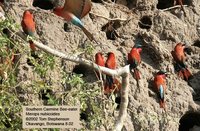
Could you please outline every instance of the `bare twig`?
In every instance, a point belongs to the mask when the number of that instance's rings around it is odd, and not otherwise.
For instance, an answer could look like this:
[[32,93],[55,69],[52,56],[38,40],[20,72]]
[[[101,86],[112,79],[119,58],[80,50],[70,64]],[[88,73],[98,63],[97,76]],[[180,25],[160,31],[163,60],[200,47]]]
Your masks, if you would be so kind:
[[[170,8],[163,9],[160,11],[168,11],[176,8],[180,8],[182,6],[180,5],[175,5],[177,6],[168,7]],[[183,5],[183,7],[187,7],[189,5]]]
[[95,16],[104,18],[110,21],[127,21],[129,19],[117,18],[109,18],[105,16],[101,15],[91,12],[89,13]]

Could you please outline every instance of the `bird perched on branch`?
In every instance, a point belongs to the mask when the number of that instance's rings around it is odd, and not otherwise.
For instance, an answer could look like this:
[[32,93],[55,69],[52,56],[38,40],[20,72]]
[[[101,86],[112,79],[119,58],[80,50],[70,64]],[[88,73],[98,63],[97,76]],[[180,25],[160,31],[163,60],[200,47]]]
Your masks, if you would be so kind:
[[174,51],[171,52],[172,55],[175,62],[175,69],[178,73],[179,76],[183,79],[187,81],[188,81],[188,80],[192,75],[190,71],[188,69],[185,63],[186,58],[184,50],[185,50],[185,44],[179,43],[175,46]]
[[67,21],[71,22],[75,25],[81,28],[85,34],[91,41],[95,41],[97,44],[97,42],[94,38],[92,34],[85,28],[81,20],[81,18],[82,18],[90,12],[91,8],[92,5],[91,0],[65,0],[65,3],[63,7],[56,7],[53,11],[55,14],[63,18]]
[[[21,23],[22,28],[25,34],[30,36],[34,36],[35,32],[35,23],[34,19],[33,14],[30,14],[32,13],[28,10],[26,10],[25,12],[24,10],[23,17]],[[31,50],[31,51],[35,52],[36,48],[32,40],[29,41],[29,42]]]
[[142,50],[141,46],[142,48],[142,46],[138,44],[136,44],[131,50],[129,54],[128,52],[128,64],[130,64],[130,70],[132,73],[134,78],[136,79],[138,85],[138,81],[140,78],[140,74],[138,68],[137,70],[137,66],[141,63],[141,58],[140,54]]
[[183,0],[174,0],[174,5],[180,5],[182,10],[183,11],[185,16],[186,16],[186,13],[183,6]]
[[[105,67],[105,62],[103,56],[101,52],[97,52],[99,53],[96,53],[95,58],[95,62],[97,65]],[[102,74],[102,79],[104,82],[105,79],[103,75]],[[101,74],[97,73],[99,79],[100,79],[100,75]]]
[[159,98],[160,108],[164,108],[165,111],[165,102],[164,97],[165,99],[166,85],[166,79],[165,81],[166,77],[166,72],[162,71],[158,71],[160,72],[157,72],[156,76],[154,78],[154,85],[155,89],[158,94]]
[[[104,93],[107,94],[108,94],[114,91],[116,94],[121,88],[121,84],[117,79],[112,76],[108,75],[106,75],[106,80],[104,86],[105,84],[104,89]],[[112,69],[116,69],[116,61],[114,53],[110,52],[108,54],[107,62],[106,60],[105,67]]]

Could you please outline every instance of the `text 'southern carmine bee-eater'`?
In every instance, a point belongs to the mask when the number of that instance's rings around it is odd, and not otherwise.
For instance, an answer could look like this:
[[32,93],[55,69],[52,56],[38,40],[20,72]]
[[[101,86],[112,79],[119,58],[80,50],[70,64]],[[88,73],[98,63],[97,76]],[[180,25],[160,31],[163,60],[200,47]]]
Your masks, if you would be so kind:
[[67,21],[71,22],[75,25],[81,28],[87,37],[92,41],[94,40],[97,44],[97,42],[94,38],[92,34],[85,28],[81,20],[81,18],[88,14],[90,12],[91,8],[92,5],[91,0],[65,0],[65,3],[63,7],[56,7],[53,11],[55,14],[63,18]]
[[187,81],[192,75],[191,72],[190,72],[185,64],[186,57],[185,54],[184,50],[185,48],[185,44],[179,43],[175,46],[174,51],[171,52],[172,55],[175,62],[175,66],[174,66],[176,71],[177,71],[179,76],[183,79]]
[[[34,18],[30,11],[26,10],[23,14],[23,17],[21,23],[22,28],[25,34],[29,35],[30,36],[34,36],[35,32],[35,23]],[[33,42],[33,41],[30,40],[29,42],[31,50],[34,51],[35,51],[36,48]]]
[[166,85],[166,76],[165,72],[161,71],[159,71],[154,78],[154,85],[155,89],[158,94],[159,98],[160,108],[164,108],[165,110],[165,99]]
[[[95,58],[95,62],[97,65],[105,67],[105,62],[103,56],[101,52],[97,52],[99,53],[96,53]],[[97,74],[99,79],[100,79],[100,76],[98,72]],[[102,74],[102,80],[104,81],[105,80]]]
[[[117,79],[112,76],[108,75],[106,75],[106,79],[104,89],[104,93],[107,94],[108,94],[114,91],[114,92],[118,92],[121,88],[121,84]],[[110,52],[108,54],[107,62],[106,60],[105,66],[108,68],[112,69],[116,69],[116,61],[114,53]]]
[[174,0],[174,5],[181,5],[181,8],[184,13],[185,17],[186,15],[186,13],[183,7],[183,0]]
[[130,64],[130,70],[133,74],[133,75],[137,82],[138,83],[139,78],[140,80],[140,74],[138,68],[137,70],[137,66],[141,63],[141,58],[140,54],[142,50],[141,45],[137,44],[138,45],[134,45],[134,46],[131,50],[129,54],[128,52],[128,64]]

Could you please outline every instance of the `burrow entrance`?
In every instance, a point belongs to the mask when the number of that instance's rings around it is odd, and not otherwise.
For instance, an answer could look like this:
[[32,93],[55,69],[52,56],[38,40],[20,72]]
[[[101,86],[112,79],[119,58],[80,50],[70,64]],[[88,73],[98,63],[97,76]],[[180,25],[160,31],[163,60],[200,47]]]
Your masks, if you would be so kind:
[[[176,5],[174,5],[174,0],[158,0],[157,8],[160,9],[165,9]],[[191,0],[183,0],[183,5],[189,5],[190,7],[191,3]],[[177,5],[178,5],[177,1],[176,4]]]
[[196,126],[200,126],[200,112],[195,112],[189,111],[185,113],[181,118],[179,122],[180,123],[179,127],[179,131],[188,131],[196,125]]

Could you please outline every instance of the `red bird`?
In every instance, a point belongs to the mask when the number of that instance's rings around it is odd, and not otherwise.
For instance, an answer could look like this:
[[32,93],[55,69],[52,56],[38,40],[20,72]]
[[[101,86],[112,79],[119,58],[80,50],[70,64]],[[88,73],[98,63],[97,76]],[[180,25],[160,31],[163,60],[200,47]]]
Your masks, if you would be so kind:
[[140,54],[142,50],[141,45],[138,44],[134,46],[130,52],[129,54],[128,52],[128,64],[130,64],[130,69],[133,74],[133,75],[137,82],[138,84],[138,80],[140,79],[140,74],[138,68],[137,70],[137,66],[141,63],[141,58]]
[[186,13],[183,7],[183,0],[174,0],[174,5],[181,5],[181,8],[184,13],[185,17],[186,15]]
[[[119,91],[121,88],[121,83],[115,78],[112,77],[114,76],[106,75],[106,80],[104,88],[104,93],[107,94],[113,92],[111,91],[115,91],[115,93]],[[114,53],[110,52],[108,54],[108,58],[105,65],[106,67],[112,69],[116,69],[116,62]]]
[[162,71],[159,71],[154,78],[154,83],[155,89],[158,94],[159,98],[160,108],[164,108],[165,110],[165,102],[164,97],[165,99],[164,95],[165,97],[166,87],[166,79],[165,81],[166,77],[166,73]]
[[[26,10],[23,14],[23,17],[21,23],[22,28],[25,34],[29,35],[30,36],[34,36],[35,32],[35,23],[34,18],[30,11]],[[34,41],[29,40],[31,41],[29,41],[31,50],[34,51],[36,50],[36,48],[33,42]]]
[[26,10],[23,14],[23,18],[21,22],[22,28],[23,30],[27,35],[34,36],[35,30],[35,25],[34,18],[30,11]]
[[179,43],[175,46],[174,51],[171,52],[172,55],[175,62],[175,69],[178,73],[178,74],[181,78],[186,80],[187,81],[192,75],[185,64],[186,57],[184,52],[185,46],[185,44]]
[[105,66],[105,64],[103,56],[101,52],[98,52],[95,56],[95,63],[100,66]]
[[[95,62],[97,65],[105,67],[105,64],[103,56],[101,52],[98,52],[95,56]],[[100,78],[99,73],[97,73],[98,75],[99,80]],[[103,74],[102,76],[103,81],[104,79]]]
[[82,18],[90,12],[91,8],[92,5],[91,0],[65,0],[65,3],[63,7],[56,7],[53,11],[55,14],[63,18],[67,21],[71,22],[75,25],[81,28],[82,30],[88,38],[92,41],[94,40],[97,44],[97,42],[94,38],[92,34],[85,28],[81,20],[81,18]]

